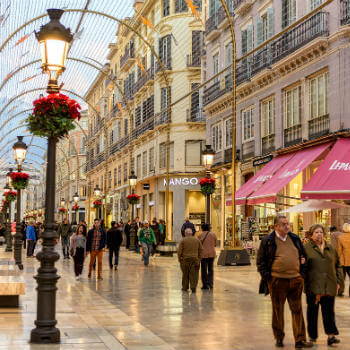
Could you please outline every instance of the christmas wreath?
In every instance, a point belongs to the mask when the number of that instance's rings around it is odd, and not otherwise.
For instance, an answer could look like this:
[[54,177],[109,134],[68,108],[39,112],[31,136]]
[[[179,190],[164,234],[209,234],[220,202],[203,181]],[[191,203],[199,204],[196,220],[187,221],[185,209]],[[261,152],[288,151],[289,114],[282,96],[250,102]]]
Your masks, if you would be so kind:
[[213,194],[215,190],[215,186],[216,180],[212,178],[203,178],[199,181],[201,193],[204,195]]
[[131,194],[127,196],[127,201],[128,199],[129,204],[137,204],[140,198],[140,196],[136,194]]
[[72,210],[76,212],[79,210],[80,206],[78,205],[74,205],[73,207],[72,205]]
[[59,212],[61,213],[65,213],[66,212],[66,208],[61,207],[60,209],[59,207]]
[[98,200],[96,200],[93,202],[94,208],[98,209],[96,208],[101,208],[102,206],[102,202]]
[[67,135],[70,130],[74,130],[75,126],[73,123],[75,119],[80,119],[80,114],[79,110],[81,109],[80,105],[74,100],[63,94],[58,93],[56,94],[50,94],[46,97],[39,98],[33,102],[34,108],[33,112],[26,120],[29,130],[32,134],[37,136],[61,138]]
[[17,197],[17,192],[13,191],[9,191],[5,193],[5,196],[6,200],[10,202],[15,200]]
[[20,189],[24,189],[28,186],[29,178],[29,174],[20,172],[13,172],[9,174],[12,181],[12,185],[15,189],[19,190]]

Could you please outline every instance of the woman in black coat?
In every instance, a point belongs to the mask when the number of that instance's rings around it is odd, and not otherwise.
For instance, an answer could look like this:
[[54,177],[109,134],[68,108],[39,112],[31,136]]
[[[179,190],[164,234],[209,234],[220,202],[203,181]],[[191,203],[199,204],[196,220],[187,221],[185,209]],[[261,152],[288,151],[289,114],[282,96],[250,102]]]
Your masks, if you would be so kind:
[[107,246],[109,250],[109,259],[110,269],[113,269],[113,254],[115,258],[114,263],[114,267],[116,271],[118,266],[119,260],[119,252],[123,239],[122,230],[115,221],[112,221],[111,225],[111,229],[107,232]]

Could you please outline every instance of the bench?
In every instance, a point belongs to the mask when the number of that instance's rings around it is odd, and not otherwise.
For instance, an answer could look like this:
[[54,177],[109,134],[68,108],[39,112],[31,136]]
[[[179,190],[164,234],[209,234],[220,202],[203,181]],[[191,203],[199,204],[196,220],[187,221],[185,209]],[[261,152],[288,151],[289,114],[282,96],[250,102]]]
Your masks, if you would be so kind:
[[177,247],[175,242],[164,243],[166,244],[164,245],[158,245],[157,248],[157,252],[159,252],[161,256],[172,256],[174,255],[172,254],[177,252]]
[[25,281],[22,275],[19,275],[19,270],[17,266],[11,261],[6,262],[2,261],[0,263],[0,307],[19,307],[19,296],[25,294]]

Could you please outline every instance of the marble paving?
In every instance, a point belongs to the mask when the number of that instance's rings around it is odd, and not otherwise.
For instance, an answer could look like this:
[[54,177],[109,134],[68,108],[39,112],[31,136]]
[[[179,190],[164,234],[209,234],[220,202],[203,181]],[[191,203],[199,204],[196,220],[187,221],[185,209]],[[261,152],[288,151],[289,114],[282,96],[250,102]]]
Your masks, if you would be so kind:
[[[251,350],[262,350],[275,349],[271,327],[271,304],[269,298],[257,294],[259,279],[253,260],[252,266],[240,267],[215,267],[215,287],[213,292],[201,291],[200,286],[195,294],[181,292],[181,274],[175,257],[153,257],[149,267],[144,267],[139,255],[122,249],[118,271],[109,270],[106,253],[104,258],[103,273],[103,281],[87,278],[87,260],[82,280],[76,281],[73,272],[73,261],[60,259],[57,264],[58,273],[61,277],[58,283],[57,304],[57,319],[61,334],[61,344],[53,345],[34,345],[27,343],[36,315],[36,283],[33,277],[39,264],[35,259],[24,257],[24,270],[22,274],[26,283],[26,294],[20,297],[20,309],[0,308],[0,350],[64,350],[152,350]],[[340,333],[341,344],[333,347],[339,349],[350,349],[350,297],[336,299],[336,311],[337,323]],[[286,328],[285,349],[294,349],[290,315],[286,306]],[[319,349],[328,349],[320,318],[318,343],[313,347]],[[11,259],[11,253],[5,253],[2,246],[0,252],[0,259]]]

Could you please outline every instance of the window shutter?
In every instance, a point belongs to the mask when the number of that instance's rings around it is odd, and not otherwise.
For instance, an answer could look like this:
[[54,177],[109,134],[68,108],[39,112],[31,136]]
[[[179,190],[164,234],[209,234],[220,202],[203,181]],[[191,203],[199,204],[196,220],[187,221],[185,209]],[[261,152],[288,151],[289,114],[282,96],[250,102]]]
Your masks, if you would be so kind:
[[244,56],[247,52],[247,30],[243,30],[241,33],[242,51],[242,56]]
[[253,25],[249,25],[248,27],[247,25],[247,52],[250,52],[253,48],[254,44],[253,29]]
[[290,0],[289,2],[291,9],[290,8],[291,17],[290,17],[288,25],[290,25],[296,21],[296,0]]
[[271,38],[274,34],[274,8],[271,7],[267,9],[267,39]]
[[163,61],[163,47],[162,42],[163,44],[163,38],[160,38],[158,42],[158,54],[160,61],[164,62]]
[[258,17],[257,21],[257,25],[256,42],[257,46],[258,46],[264,42],[264,22],[262,18],[260,17]]
[[[151,60],[150,64],[151,70],[151,74],[155,73],[154,72],[154,55],[152,51],[151,54]],[[154,45],[153,48],[154,50]]]
[[282,29],[283,29],[288,26],[288,0],[282,0]]
[[167,46],[167,50],[166,55],[167,53],[166,62],[166,66],[169,70],[171,67],[171,35],[169,35],[166,37],[167,43],[166,41]]

